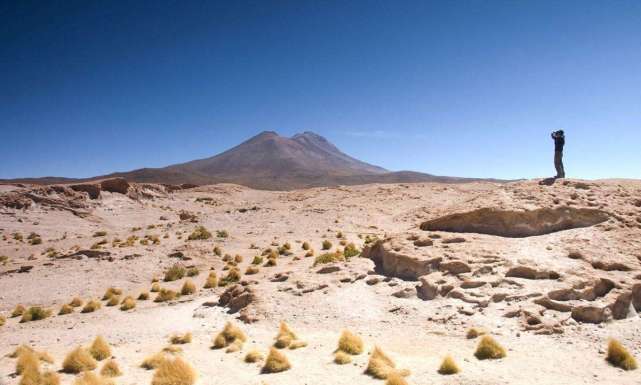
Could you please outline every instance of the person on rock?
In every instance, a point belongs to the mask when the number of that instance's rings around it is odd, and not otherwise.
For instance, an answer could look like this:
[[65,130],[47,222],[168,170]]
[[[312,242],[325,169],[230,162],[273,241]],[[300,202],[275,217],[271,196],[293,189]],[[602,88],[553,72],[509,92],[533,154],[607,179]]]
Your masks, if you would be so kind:
[[554,162],[557,174],[556,173],[556,178],[565,178],[565,172],[563,162],[563,150],[565,142],[564,130],[557,130],[559,131],[552,132],[551,136],[554,141],[555,145],[555,151]]

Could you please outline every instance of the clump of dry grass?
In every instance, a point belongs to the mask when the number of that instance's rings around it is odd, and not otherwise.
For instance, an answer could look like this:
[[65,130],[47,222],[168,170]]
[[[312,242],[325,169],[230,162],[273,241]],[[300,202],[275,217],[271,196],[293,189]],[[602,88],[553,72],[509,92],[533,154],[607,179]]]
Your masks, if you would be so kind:
[[467,331],[466,336],[467,339],[473,339],[479,337],[477,336],[485,335],[486,333],[486,331],[480,328],[472,327]]
[[277,264],[277,258],[275,257],[269,256],[267,259],[266,263],[264,265],[265,267],[269,267],[276,266]]
[[365,373],[370,375],[375,378],[382,379],[386,379],[390,374],[395,373],[404,376],[410,375],[408,370],[397,370],[395,364],[392,359],[387,356],[377,345],[372,352]]
[[23,305],[19,304],[18,303],[14,309],[11,314],[11,316],[12,318],[22,316],[26,310],[26,309]]
[[213,251],[215,255],[220,256],[222,255],[222,250],[219,246],[215,246],[213,250]]
[[192,280],[187,279],[184,283],[181,289],[181,294],[184,295],[188,295],[192,294],[196,292],[196,286]]
[[400,374],[396,372],[393,372],[388,375],[385,385],[408,385],[408,383],[401,374]]
[[251,264],[256,265],[260,265],[263,261],[263,257],[259,255],[255,255],[253,259],[251,263]]
[[502,358],[506,356],[506,352],[504,348],[489,335],[486,335],[482,337],[477,346],[477,348],[474,354],[479,360],[490,359],[498,359]]
[[22,315],[22,317],[20,321],[21,323],[33,321],[42,320],[50,316],[52,311],[38,306],[34,306],[28,308]]
[[163,288],[161,288],[156,297],[154,301],[155,302],[164,302],[174,300],[178,297],[178,293],[175,291],[169,289]]
[[93,312],[101,308],[101,304],[99,301],[95,300],[89,300],[85,305],[81,311],[81,313],[88,313]]
[[349,243],[344,247],[343,254],[345,257],[347,259],[358,256],[361,252],[354,244],[355,243]]
[[204,288],[207,289],[209,289],[217,287],[218,283],[218,281],[217,276],[215,272],[210,272],[205,282]]
[[290,369],[291,365],[287,358],[284,354],[273,347],[271,347],[268,355],[262,368],[261,373],[276,373],[285,371]]
[[302,249],[304,250],[308,250],[310,249],[310,245],[309,242],[306,241],[302,243]]
[[241,277],[241,273],[239,269],[235,267],[233,267],[228,271],[227,275],[222,278],[221,279],[218,284],[222,287],[223,286],[240,281]]
[[189,277],[193,277],[198,276],[200,272],[198,268],[194,266],[187,268],[186,272],[186,276]]
[[112,359],[108,360],[108,362],[107,360],[101,369],[100,373],[102,376],[109,377],[116,377],[122,375],[122,373],[116,361]]
[[141,292],[139,296],[138,295],[138,300],[149,300],[150,294],[149,296],[149,292]]
[[160,352],[148,357],[141,363],[141,367],[150,370],[158,368],[161,364],[162,363],[168,359],[169,359],[169,357],[166,353]]
[[108,378],[97,375],[91,372],[86,372],[77,377],[73,385],[112,385],[114,384],[112,380]]
[[0,326],[3,326],[5,324],[6,320],[4,316],[0,315]]
[[58,374],[54,372],[48,371],[42,374],[38,368],[30,368],[25,370],[19,382],[19,385],[60,385],[60,378]]
[[235,344],[240,347],[245,342],[247,337],[242,331],[242,330],[230,322],[227,323],[221,332],[214,338],[213,345],[213,349],[220,349]]
[[328,240],[324,240],[322,243],[322,250],[330,250],[332,247],[332,243]]
[[111,307],[118,305],[120,302],[120,296],[114,295],[110,297],[106,304],[106,306]]
[[173,344],[186,344],[191,342],[192,340],[192,333],[188,332],[186,333],[181,335],[179,334],[175,334],[170,337],[170,343]]
[[211,232],[210,232],[203,226],[197,226],[192,233],[188,236],[188,240],[203,240],[210,239],[212,236]]
[[26,371],[33,370],[39,371],[40,365],[39,359],[35,351],[28,347],[23,349],[18,353],[17,358],[16,367],[15,372],[19,375]]
[[311,249],[307,251],[305,255],[306,258],[314,256],[315,253],[313,249]]
[[180,347],[175,345],[169,345],[165,347],[164,347],[162,351],[167,353],[174,354],[180,353],[184,350]]
[[335,252],[331,253],[325,253],[320,255],[315,258],[313,266],[317,266],[319,264],[324,264],[345,261],[345,259],[344,255],[338,252]]
[[352,358],[351,355],[340,350],[339,350],[335,352],[334,358],[334,362],[337,364],[342,365],[347,364],[352,362]]
[[245,355],[244,360],[247,363],[255,363],[263,360],[264,358],[263,354],[258,350],[254,349],[250,351]]
[[256,266],[248,266],[245,272],[246,275],[253,275],[258,273],[259,272],[259,268]]
[[438,370],[438,373],[444,375],[450,375],[458,373],[460,370],[458,366],[454,360],[450,355],[447,355],[444,359],[440,366]]
[[150,291],[153,292],[159,292],[161,288],[160,284],[157,282],[153,282]]
[[132,309],[136,307],[136,303],[135,299],[131,296],[128,296],[122,301],[120,309],[122,311],[127,311]]
[[613,339],[609,341],[606,360],[612,365],[623,369],[627,371],[629,370],[633,370],[637,368],[637,363],[635,357],[618,341]]
[[185,267],[178,263],[177,263],[173,265],[165,272],[164,277],[164,281],[166,282],[175,281],[181,279],[185,276],[186,272],[186,271]]
[[354,334],[347,330],[344,330],[341,335],[339,339],[338,344],[337,351],[341,351],[353,355],[357,355],[362,353],[364,348],[363,342],[360,336]]
[[122,294],[122,290],[118,288],[113,287],[109,287],[111,288],[108,288],[102,298],[103,301],[111,299],[114,296],[118,296]]
[[70,314],[74,312],[74,308],[71,305],[67,304],[63,304],[61,307],[59,313],[58,311],[58,315],[63,315]]
[[195,383],[197,379],[197,373],[194,368],[180,357],[176,357],[176,358],[164,360],[154,373],[151,384],[154,385],[191,385]]
[[111,357],[112,353],[111,352],[111,348],[108,342],[101,336],[97,336],[94,340],[92,344],[89,349],[90,354],[92,355],[95,360],[101,361],[107,358]]
[[293,350],[305,347],[308,345],[306,341],[299,340],[295,340],[290,343],[289,348],[291,350]]
[[285,322],[281,321],[278,334],[277,334],[275,343],[274,344],[275,347],[280,349],[288,347],[294,340],[297,340],[297,336]]
[[68,373],[74,374],[95,369],[97,365],[96,361],[88,351],[84,348],[79,346],[68,354],[65,358],[62,364],[62,368],[63,372]]
[[69,304],[70,306],[75,308],[76,307],[80,307],[84,304],[83,303],[82,299],[78,297],[74,297],[70,303]]

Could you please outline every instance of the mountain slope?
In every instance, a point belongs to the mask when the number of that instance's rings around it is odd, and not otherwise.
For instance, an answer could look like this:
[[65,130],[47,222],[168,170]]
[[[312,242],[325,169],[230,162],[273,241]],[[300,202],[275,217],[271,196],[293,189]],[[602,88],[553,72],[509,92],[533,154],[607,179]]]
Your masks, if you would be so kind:
[[360,161],[344,153],[323,137],[311,132],[297,134],[290,138],[279,136],[276,132],[265,131],[226,151],[215,156],[160,168],[146,168],[83,179],[55,178],[57,177],[19,179],[5,182],[42,183],[66,183],[88,181],[113,177],[122,177],[132,182],[147,183],[182,184],[194,184],[233,183],[259,189],[280,190],[289,190],[299,188],[376,183],[427,182],[461,182],[479,180],[471,179],[435,176],[428,174],[407,171],[389,172],[383,168]]

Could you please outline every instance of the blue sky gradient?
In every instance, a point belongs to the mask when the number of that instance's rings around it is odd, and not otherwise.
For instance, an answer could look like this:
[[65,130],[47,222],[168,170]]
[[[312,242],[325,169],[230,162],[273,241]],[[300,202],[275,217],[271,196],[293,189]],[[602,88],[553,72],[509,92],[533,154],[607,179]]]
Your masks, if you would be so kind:
[[47,176],[85,177],[145,167],[157,167],[214,155],[266,129],[287,135],[309,130],[323,135],[351,156],[393,170],[412,170],[451,176],[510,178],[546,177],[554,174],[551,130],[565,129],[567,137],[565,161],[568,178],[641,178],[641,2],[637,1],[250,1],[7,1],[0,4],[0,178]]

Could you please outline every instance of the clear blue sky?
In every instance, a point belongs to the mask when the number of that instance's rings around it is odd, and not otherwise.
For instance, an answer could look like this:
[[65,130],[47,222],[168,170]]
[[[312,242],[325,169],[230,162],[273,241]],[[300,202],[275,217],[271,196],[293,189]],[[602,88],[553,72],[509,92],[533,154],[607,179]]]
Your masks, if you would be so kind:
[[226,1],[12,1],[0,1],[0,178],[53,175],[83,177],[144,167],[157,167],[214,155],[266,129],[289,135],[308,130],[322,134],[348,154],[392,170],[409,169],[443,175],[504,178],[541,177],[554,175],[551,130],[566,130],[566,169],[569,177],[590,178],[622,177],[641,178],[641,1],[486,1]]

